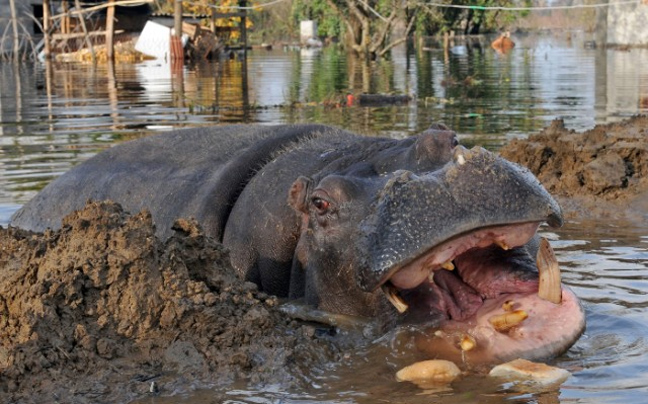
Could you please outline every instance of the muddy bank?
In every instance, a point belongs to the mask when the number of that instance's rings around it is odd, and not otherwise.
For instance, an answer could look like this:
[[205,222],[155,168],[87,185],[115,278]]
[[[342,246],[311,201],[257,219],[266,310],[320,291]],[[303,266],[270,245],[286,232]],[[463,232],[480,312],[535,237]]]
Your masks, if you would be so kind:
[[518,139],[501,149],[500,153],[504,157],[528,167],[551,193],[559,199],[567,218],[619,218],[648,220],[648,116],[630,118],[622,122],[596,126],[591,130],[579,133],[566,129],[562,120],[557,120],[538,134],[531,135],[528,139]]
[[330,342],[315,336],[314,328],[293,322],[277,310],[278,299],[258,292],[255,285],[238,281],[230,267],[227,253],[221,245],[203,236],[195,222],[177,221],[173,238],[163,243],[156,238],[150,216],[144,212],[130,217],[117,204],[92,202],[83,210],[67,217],[60,231],[36,234],[15,229],[0,229],[0,402],[55,402],[80,403],[125,402],[148,395],[153,381],[160,394],[169,395],[208,386],[224,386],[237,379],[253,383],[276,383],[297,387],[305,383],[303,376],[337,361],[339,353]]

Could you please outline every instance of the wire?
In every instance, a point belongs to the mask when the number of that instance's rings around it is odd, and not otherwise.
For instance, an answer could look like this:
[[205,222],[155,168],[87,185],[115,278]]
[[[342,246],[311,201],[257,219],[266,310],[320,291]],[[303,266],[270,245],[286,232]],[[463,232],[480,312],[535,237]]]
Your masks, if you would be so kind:
[[287,0],[274,0],[267,3],[259,4],[252,6],[240,7],[242,6],[223,6],[207,4],[198,3],[189,1],[183,1],[184,4],[198,5],[208,7],[215,9],[222,9],[245,10],[258,10],[258,9],[270,6],[286,1]]
[[429,2],[427,3],[418,3],[424,5],[445,8],[474,9],[479,10],[491,10],[514,11],[552,10],[565,9],[608,7],[619,5],[637,4],[644,0],[626,0],[617,2],[590,4],[573,5],[553,6],[518,7],[492,6],[462,5],[446,4]]
[[[644,0],[623,0],[616,2],[609,2],[593,4],[568,5],[546,6],[521,7],[515,6],[513,7],[499,6],[459,5],[455,4],[447,4],[431,2],[419,3],[418,4],[443,8],[473,9],[480,10],[522,11],[545,10],[573,9],[586,8],[591,8],[610,7],[619,5],[638,4]],[[224,6],[205,4],[189,1],[183,1],[183,3],[208,7],[215,9],[248,10],[256,10],[286,1],[287,0],[274,0],[269,2],[246,7],[236,6]],[[357,0],[383,21],[387,21],[387,18],[379,14],[376,10],[372,8],[363,0]],[[512,0],[515,1],[524,1],[522,0]]]

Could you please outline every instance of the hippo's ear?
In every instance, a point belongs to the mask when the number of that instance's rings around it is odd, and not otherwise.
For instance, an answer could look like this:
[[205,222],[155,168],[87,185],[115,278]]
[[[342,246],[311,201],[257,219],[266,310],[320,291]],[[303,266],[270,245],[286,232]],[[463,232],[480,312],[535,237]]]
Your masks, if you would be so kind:
[[288,198],[288,204],[294,209],[299,212],[308,213],[308,195],[311,193],[314,181],[310,178],[303,176],[299,176],[292,185],[289,191]]
[[435,122],[430,125],[429,130],[440,131],[449,131],[451,130],[448,126],[443,123],[439,122]]
[[456,133],[443,124],[437,123],[431,126],[428,130],[420,134],[415,144],[416,156],[418,161],[428,161],[438,164],[442,164],[448,161],[452,158],[454,148],[458,145]]

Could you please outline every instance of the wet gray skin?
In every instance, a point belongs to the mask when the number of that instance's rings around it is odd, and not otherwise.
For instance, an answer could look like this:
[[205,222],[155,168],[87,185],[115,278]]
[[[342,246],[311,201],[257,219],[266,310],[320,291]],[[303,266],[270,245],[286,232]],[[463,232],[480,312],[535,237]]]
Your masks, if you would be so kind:
[[[169,237],[174,219],[195,216],[208,235],[220,240],[230,249],[232,263],[241,276],[258,284],[265,292],[302,300],[315,308],[329,312],[375,319],[387,328],[402,323],[457,327],[457,322],[469,328],[479,320],[481,308],[511,293],[524,301],[539,288],[533,241],[538,224],[561,225],[561,210],[533,176],[525,170],[482,149],[466,150],[457,144],[455,134],[440,124],[417,136],[402,140],[364,137],[321,125],[246,126],[241,125],[176,131],[125,143],[94,157],[54,181],[15,215],[11,224],[33,230],[59,227],[64,216],[90,199],[112,199],[131,211],[150,209],[160,237]],[[585,323],[576,298],[567,297],[577,303],[557,305],[558,318],[568,318],[574,325],[552,337],[550,350],[530,337],[526,348],[510,354],[532,357],[556,355],[568,348],[581,333]],[[380,286],[393,288],[410,307],[400,314],[386,298]],[[481,353],[486,360],[501,361],[508,354]],[[445,261],[456,263],[457,271],[439,270]],[[542,308],[551,318],[553,307]],[[455,344],[451,342],[445,350],[452,351]],[[505,245],[507,251],[492,246]]]
[[[457,235],[479,228],[506,224],[536,222],[547,222],[553,227],[562,226],[562,214],[559,206],[530,172],[478,147],[469,152],[460,146],[455,153],[455,161],[438,170],[418,176],[408,171],[397,171],[381,190],[373,213],[361,222],[362,236],[358,240],[360,255],[367,257],[368,261],[358,272],[359,281],[364,289],[373,290],[392,272],[433,247]],[[463,164],[455,163],[460,157]]]

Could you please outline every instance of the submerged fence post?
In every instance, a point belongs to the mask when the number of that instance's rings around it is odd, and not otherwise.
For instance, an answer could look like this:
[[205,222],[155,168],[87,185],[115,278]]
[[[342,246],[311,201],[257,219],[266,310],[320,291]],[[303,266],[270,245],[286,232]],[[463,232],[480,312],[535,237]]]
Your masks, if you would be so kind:
[[109,5],[106,14],[106,34],[106,44],[107,58],[109,62],[114,61],[114,19],[115,11],[114,0],[108,0]]
[[51,48],[50,25],[51,20],[50,11],[50,4],[49,0],[43,0],[43,24],[44,46],[44,55],[45,59],[49,59],[51,56]]
[[13,33],[13,56],[14,60],[18,60],[20,51],[20,43],[18,33],[18,17],[16,9],[15,0],[10,0],[10,8],[12,25]]
[[183,60],[184,56],[181,38],[182,36],[182,0],[175,0],[174,7],[174,31],[170,39],[170,50],[171,60]]
[[94,64],[96,59],[93,45],[89,37],[83,14],[81,12],[82,9],[79,0],[75,0],[76,11],[79,12],[78,16],[78,20],[82,29],[84,35],[85,41],[89,48],[91,55],[91,59]]
[[246,18],[247,10],[244,8],[248,5],[246,0],[239,0],[239,5],[242,16],[241,15],[240,31],[241,39],[243,43],[243,55],[246,56],[247,54],[247,35]]
[[65,15],[62,21],[61,32],[64,34],[69,34],[70,32],[70,26],[69,5],[67,0],[63,0],[61,4],[61,6],[62,10]]

